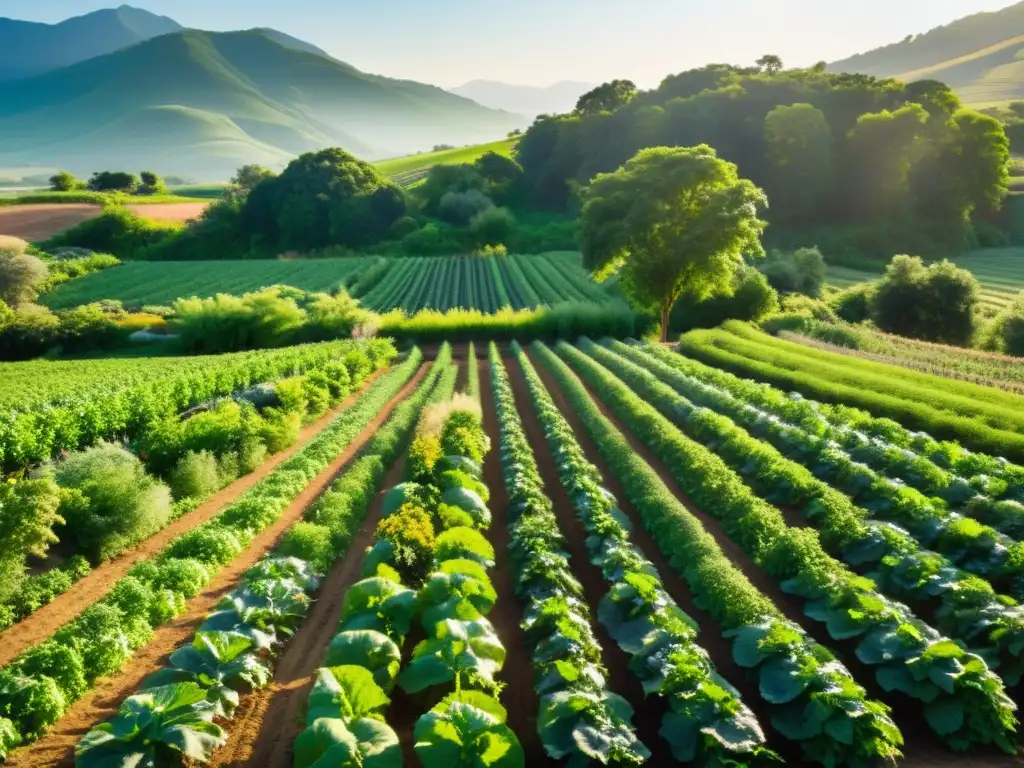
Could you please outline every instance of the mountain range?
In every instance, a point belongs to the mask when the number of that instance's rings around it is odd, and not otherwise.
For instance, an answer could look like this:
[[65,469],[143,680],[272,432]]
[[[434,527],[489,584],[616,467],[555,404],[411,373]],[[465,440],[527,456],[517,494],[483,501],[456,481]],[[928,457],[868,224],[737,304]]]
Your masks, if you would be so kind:
[[450,90],[454,93],[473,100],[484,106],[524,115],[532,118],[542,114],[560,114],[570,112],[574,109],[580,96],[596,87],[596,84],[582,82],[566,81],[558,82],[546,87],[516,85],[484,80],[475,80]]
[[1024,98],[1024,1],[998,11],[974,14],[919,35],[909,35],[902,41],[839,61],[829,65],[829,71],[857,72],[880,77],[893,77],[906,81],[932,79],[944,82],[953,88],[965,103],[979,107],[1003,103]]
[[[432,85],[367,74],[308,43],[271,29],[216,33],[185,29],[172,20],[126,6],[48,25],[0,19],[0,167],[25,165],[61,167],[83,175],[105,168],[147,169],[204,180],[227,179],[240,165],[255,162],[279,168],[299,152],[338,145],[367,159],[407,154],[441,144],[462,145],[492,140],[528,122],[518,114],[492,109]],[[32,56],[22,56],[31,42]]]

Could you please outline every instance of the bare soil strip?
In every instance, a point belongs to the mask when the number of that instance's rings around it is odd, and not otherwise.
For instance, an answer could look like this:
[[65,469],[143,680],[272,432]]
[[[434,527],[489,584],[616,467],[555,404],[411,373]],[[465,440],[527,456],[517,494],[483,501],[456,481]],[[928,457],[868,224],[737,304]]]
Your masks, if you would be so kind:
[[29,241],[45,240],[82,222],[99,216],[102,211],[101,206],[88,204],[39,204],[35,205],[22,205],[0,206],[0,234],[14,236]]
[[294,445],[270,458],[254,472],[228,485],[190,513],[180,518],[139,545],[114,559],[100,564],[64,594],[0,634],[0,666],[4,666],[24,650],[46,639],[90,605],[105,596],[118,580],[140,561],[156,556],[174,539],[214,517],[249,489],[298,452],[362,396],[369,385],[385,372],[379,371],[369,378],[359,390],[348,397],[339,405],[305,428]]
[[539,700],[533,689],[533,672],[525,636],[520,626],[523,605],[514,593],[514,579],[508,560],[509,535],[508,530],[508,497],[505,489],[500,457],[500,431],[493,397],[491,373],[486,355],[479,356],[478,365],[485,428],[493,444],[484,461],[484,478],[491,495],[492,524],[487,535],[495,548],[496,566],[490,573],[498,598],[490,618],[507,651],[506,661],[499,678],[507,683],[500,698],[508,713],[508,724],[517,735],[523,747],[530,768],[546,768],[560,764],[547,756],[537,731]]
[[639,738],[652,751],[652,765],[670,765],[674,760],[667,742],[657,734],[666,709],[664,698],[658,697],[646,702],[642,684],[628,669],[629,658],[596,619],[599,602],[610,589],[598,567],[591,564],[585,544],[587,533],[577,518],[573,505],[559,478],[557,468],[532,402],[525,378],[517,361],[510,357],[504,361],[525,433],[531,446],[544,484],[545,494],[550,498],[570,556],[573,573],[583,586],[587,602],[590,607],[595,636],[603,650],[602,659],[607,670],[610,690],[628,699],[634,710],[633,722]]
[[200,217],[210,204],[205,202],[197,203],[172,203],[131,205],[125,206],[132,212],[144,218],[156,221],[182,223]]
[[[660,460],[632,431],[622,424],[591,388],[580,379],[594,403],[628,441],[635,452],[653,469],[681,503],[699,519],[706,531],[712,534],[732,562],[741,569],[755,587],[771,599],[790,620],[800,625],[811,637],[834,652],[872,697],[885,702],[892,707],[891,716],[900,728],[905,740],[904,757],[898,765],[908,768],[939,768],[950,765],[990,768],[1024,765],[1024,760],[988,750],[974,750],[968,760],[951,752],[942,745],[922,715],[921,703],[901,694],[884,692],[876,682],[871,668],[861,664],[852,651],[853,645],[833,640],[821,624],[805,617],[799,600],[783,592],[727,535],[718,522],[700,510],[679,487],[673,476]],[[576,430],[577,425],[565,402],[556,400]],[[535,365],[549,389],[553,383],[542,368],[535,361]],[[744,698],[748,705],[754,705],[760,697],[750,698],[744,692]],[[723,669],[728,679],[735,684],[741,678],[733,678]],[[608,477],[606,468],[598,464]],[[766,718],[761,724],[769,726]],[[620,498],[615,489],[610,489]]]
[[74,745],[94,724],[115,715],[123,699],[132,694],[147,676],[164,664],[170,653],[183,644],[190,641],[198,627],[222,597],[233,589],[244,572],[264,556],[322,493],[330,487],[338,476],[386,421],[392,410],[417,387],[427,371],[422,365],[418,372],[344,451],[302,491],[277,521],[256,537],[245,552],[222,570],[208,586],[190,603],[187,611],[172,622],[157,629],[152,641],[137,652],[118,674],[104,680],[74,705],[52,731],[35,743],[12,753],[7,764],[15,768],[37,768],[74,765]]

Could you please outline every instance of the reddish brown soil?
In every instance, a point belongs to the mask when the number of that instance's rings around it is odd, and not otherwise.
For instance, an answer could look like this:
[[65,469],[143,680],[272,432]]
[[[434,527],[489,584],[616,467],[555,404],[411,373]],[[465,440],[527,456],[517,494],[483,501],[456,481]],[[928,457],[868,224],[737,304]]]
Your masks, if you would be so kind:
[[[671,473],[650,449],[630,430],[623,425],[585,382],[581,380],[591,399],[606,417],[628,441],[636,454],[656,472],[662,481],[715,538],[717,542],[733,563],[740,568],[755,587],[772,600],[787,617],[799,624],[820,643],[835,652],[872,697],[887,702],[893,709],[891,715],[901,729],[905,740],[903,750],[905,758],[898,764],[915,768],[934,768],[950,765],[996,768],[1024,765],[1024,759],[986,750],[973,750],[970,756],[957,755],[944,748],[921,715],[921,704],[907,697],[885,694],[875,682],[872,670],[859,663],[848,644],[838,644],[828,636],[822,625],[805,618],[798,600],[782,592],[776,585],[724,532],[718,522],[700,510],[678,486]],[[566,402],[560,397],[557,402],[579,438],[586,433]],[[550,391],[556,392],[558,387],[534,358],[534,365]],[[735,684],[744,678],[737,668],[735,676],[724,670],[726,678]],[[745,702],[753,708],[760,696],[751,697],[742,689]],[[621,500],[625,499],[616,482],[609,488]],[[602,470],[606,478],[611,477],[606,465],[594,461]],[[651,558],[663,576],[665,572],[659,563]],[[706,643],[706,636],[702,631],[701,644]],[[690,609],[681,601],[680,605],[689,613]]]
[[256,537],[245,552],[221,571],[213,581],[190,603],[187,611],[172,622],[157,629],[153,639],[133,657],[117,675],[104,680],[74,705],[54,729],[37,742],[12,753],[7,764],[16,768],[37,768],[73,765],[75,743],[95,724],[116,714],[122,700],[133,693],[145,677],[161,666],[172,651],[192,638],[197,628],[221,598],[235,587],[245,571],[264,556],[329,486],[387,419],[394,407],[410,394],[426,373],[426,367],[421,367],[415,376],[381,411],[371,424],[319,475],[298,496],[277,521]]
[[485,428],[493,444],[484,462],[485,481],[491,493],[490,506],[493,520],[488,536],[496,552],[496,567],[490,572],[499,599],[490,618],[508,653],[500,678],[507,684],[500,699],[508,711],[508,724],[517,735],[523,747],[530,768],[545,768],[559,764],[547,756],[537,732],[538,698],[533,688],[533,673],[526,638],[520,626],[523,606],[514,593],[514,576],[508,560],[509,535],[508,497],[505,489],[500,457],[500,433],[493,395],[491,373],[487,359],[485,354],[479,358],[478,366]]
[[587,533],[577,518],[571,501],[561,482],[541,424],[532,405],[528,387],[518,362],[510,356],[504,360],[520,417],[543,481],[545,494],[550,498],[571,559],[573,573],[582,585],[587,602],[591,608],[591,615],[595,636],[602,649],[602,660],[608,672],[609,688],[627,699],[634,709],[633,723],[638,737],[652,752],[652,765],[671,765],[673,758],[667,743],[657,734],[666,709],[664,698],[654,698],[646,702],[641,682],[628,669],[629,657],[608,634],[603,625],[596,620],[597,607],[610,588],[598,567],[591,564],[585,543]]
[[155,221],[182,223],[197,218],[202,215],[210,203],[201,202],[197,203],[179,203],[157,204],[131,205],[125,206],[130,210],[140,216]]
[[39,204],[33,205],[0,206],[0,234],[18,237],[28,241],[45,240],[83,221],[97,217],[103,211],[100,206],[85,204]]
[[135,548],[99,565],[62,595],[9,629],[0,635],[0,666],[5,665],[25,649],[45,640],[89,605],[103,597],[136,563],[156,556],[174,539],[213,517],[284,462],[296,454],[344,411],[351,407],[363,393],[366,387],[383,372],[378,372],[368,379],[362,388],[348,397],[341,405],[325,414],[303,430],[296,444],[270,458],[254,472],[228,485],[190,513],[180,518]]
[[216,753],[210,765],[238,767],[249,765],[273,768],[291,768],[293,760],[292,747],[295,738],[305,725],[303,717],[316,670],[322,665],[325,650],[337,632],[346,591],[360,576],[365,550],[372,542],[372,535],[380,518],[382,497],[385,491],[401,481],[402,464],[399,460],[389,471],[377,498],[368,510],[364,523],[353,539],[346,555],[337,562],[320,588],[316,603],[277,663],[274,680],[268,688],[244,697],[240,707],[230,726],[230,737],[227,745]]
[[[90,204],[69,203],[0,206],[0,235],[10,235],[30,241],[46,240],[82,222],[99,216],[102,212],[102,207]],[[171,203],[147,205],[130,205],[126,207],[138,215],[151,220],[167,222],[184,222],[199,217],[207,207],[209,203]]]

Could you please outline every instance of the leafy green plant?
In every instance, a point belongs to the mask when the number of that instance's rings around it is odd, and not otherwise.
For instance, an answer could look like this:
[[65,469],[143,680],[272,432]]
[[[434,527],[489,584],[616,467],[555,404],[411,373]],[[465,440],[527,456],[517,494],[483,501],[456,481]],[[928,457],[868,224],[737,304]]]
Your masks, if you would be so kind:
[[353,630],[371,630],[383,633],[399,642],[409,633],[416,606],[416,592],[383,577],[372,577],[356,582],[346,593],[339,628],[342,632]]
[[206,690],[194,683],[180,683],[148,690],[130,697],[123,702],[116,718],[101,724],[86,734],[76,746],[76,765],[86,768],[119,765],[157,765],[184,758],[205,762],[227,739],[225,732],[213,722],[216,712],[216,706],[207,699]]
[[349,721],[331,718],[320,718],[308,726],[295,740],[293,768],[313,768],[317,766],[334,766],[338,768],[402,768],[402,754],[397,735],[386,724],[367,718],[359,718]]
[[482,703],[480,697],[474,697],[471,704],[460,700],[456,695],[441,702],[418,720],[414,731],[416,754],[424,768],[473,768],[480,765],[489,768],[523,768],[525,761],[523,750],[515,734],[505,723],[504,710],[492,705],[485,709],[473,705]]

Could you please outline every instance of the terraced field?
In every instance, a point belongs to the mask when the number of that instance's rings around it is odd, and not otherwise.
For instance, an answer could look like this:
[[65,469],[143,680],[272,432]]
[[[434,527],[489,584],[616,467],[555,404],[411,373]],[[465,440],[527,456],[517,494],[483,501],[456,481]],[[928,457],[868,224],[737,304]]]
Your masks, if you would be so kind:
[[[444,766],[667,765],[1016,766],[1017,708],[1024,668],[1024,466],[934,440],[892,419],[796,397],[659,345],[581,339],[576,343],[439,347],[430,359],[411,349],[349,401],[322,434],[283,464],[277,514],[214,569],[218,575],[180,602],[176,619],[140,635],[124,589],[105,599],[110,631],[131,641],[119,664],[85,680],[76,700],[41,706],[45,695],[73,685],[75,663],[97,670],[98,654],[58,632],[42,651],[11,653],[0,677],[0,732],[24,737],[8,759],[15,766],[105,765],[168,764],[182,751],[190,762],[282,768],[356,764]],[[255,509],[242,500],[225,509],[220,524],[236,526]],[[117,641],[94,631],[95,649]],[[687,352],[711,341],[688,336]],[[828,373],[821,359],[806,371]]]

